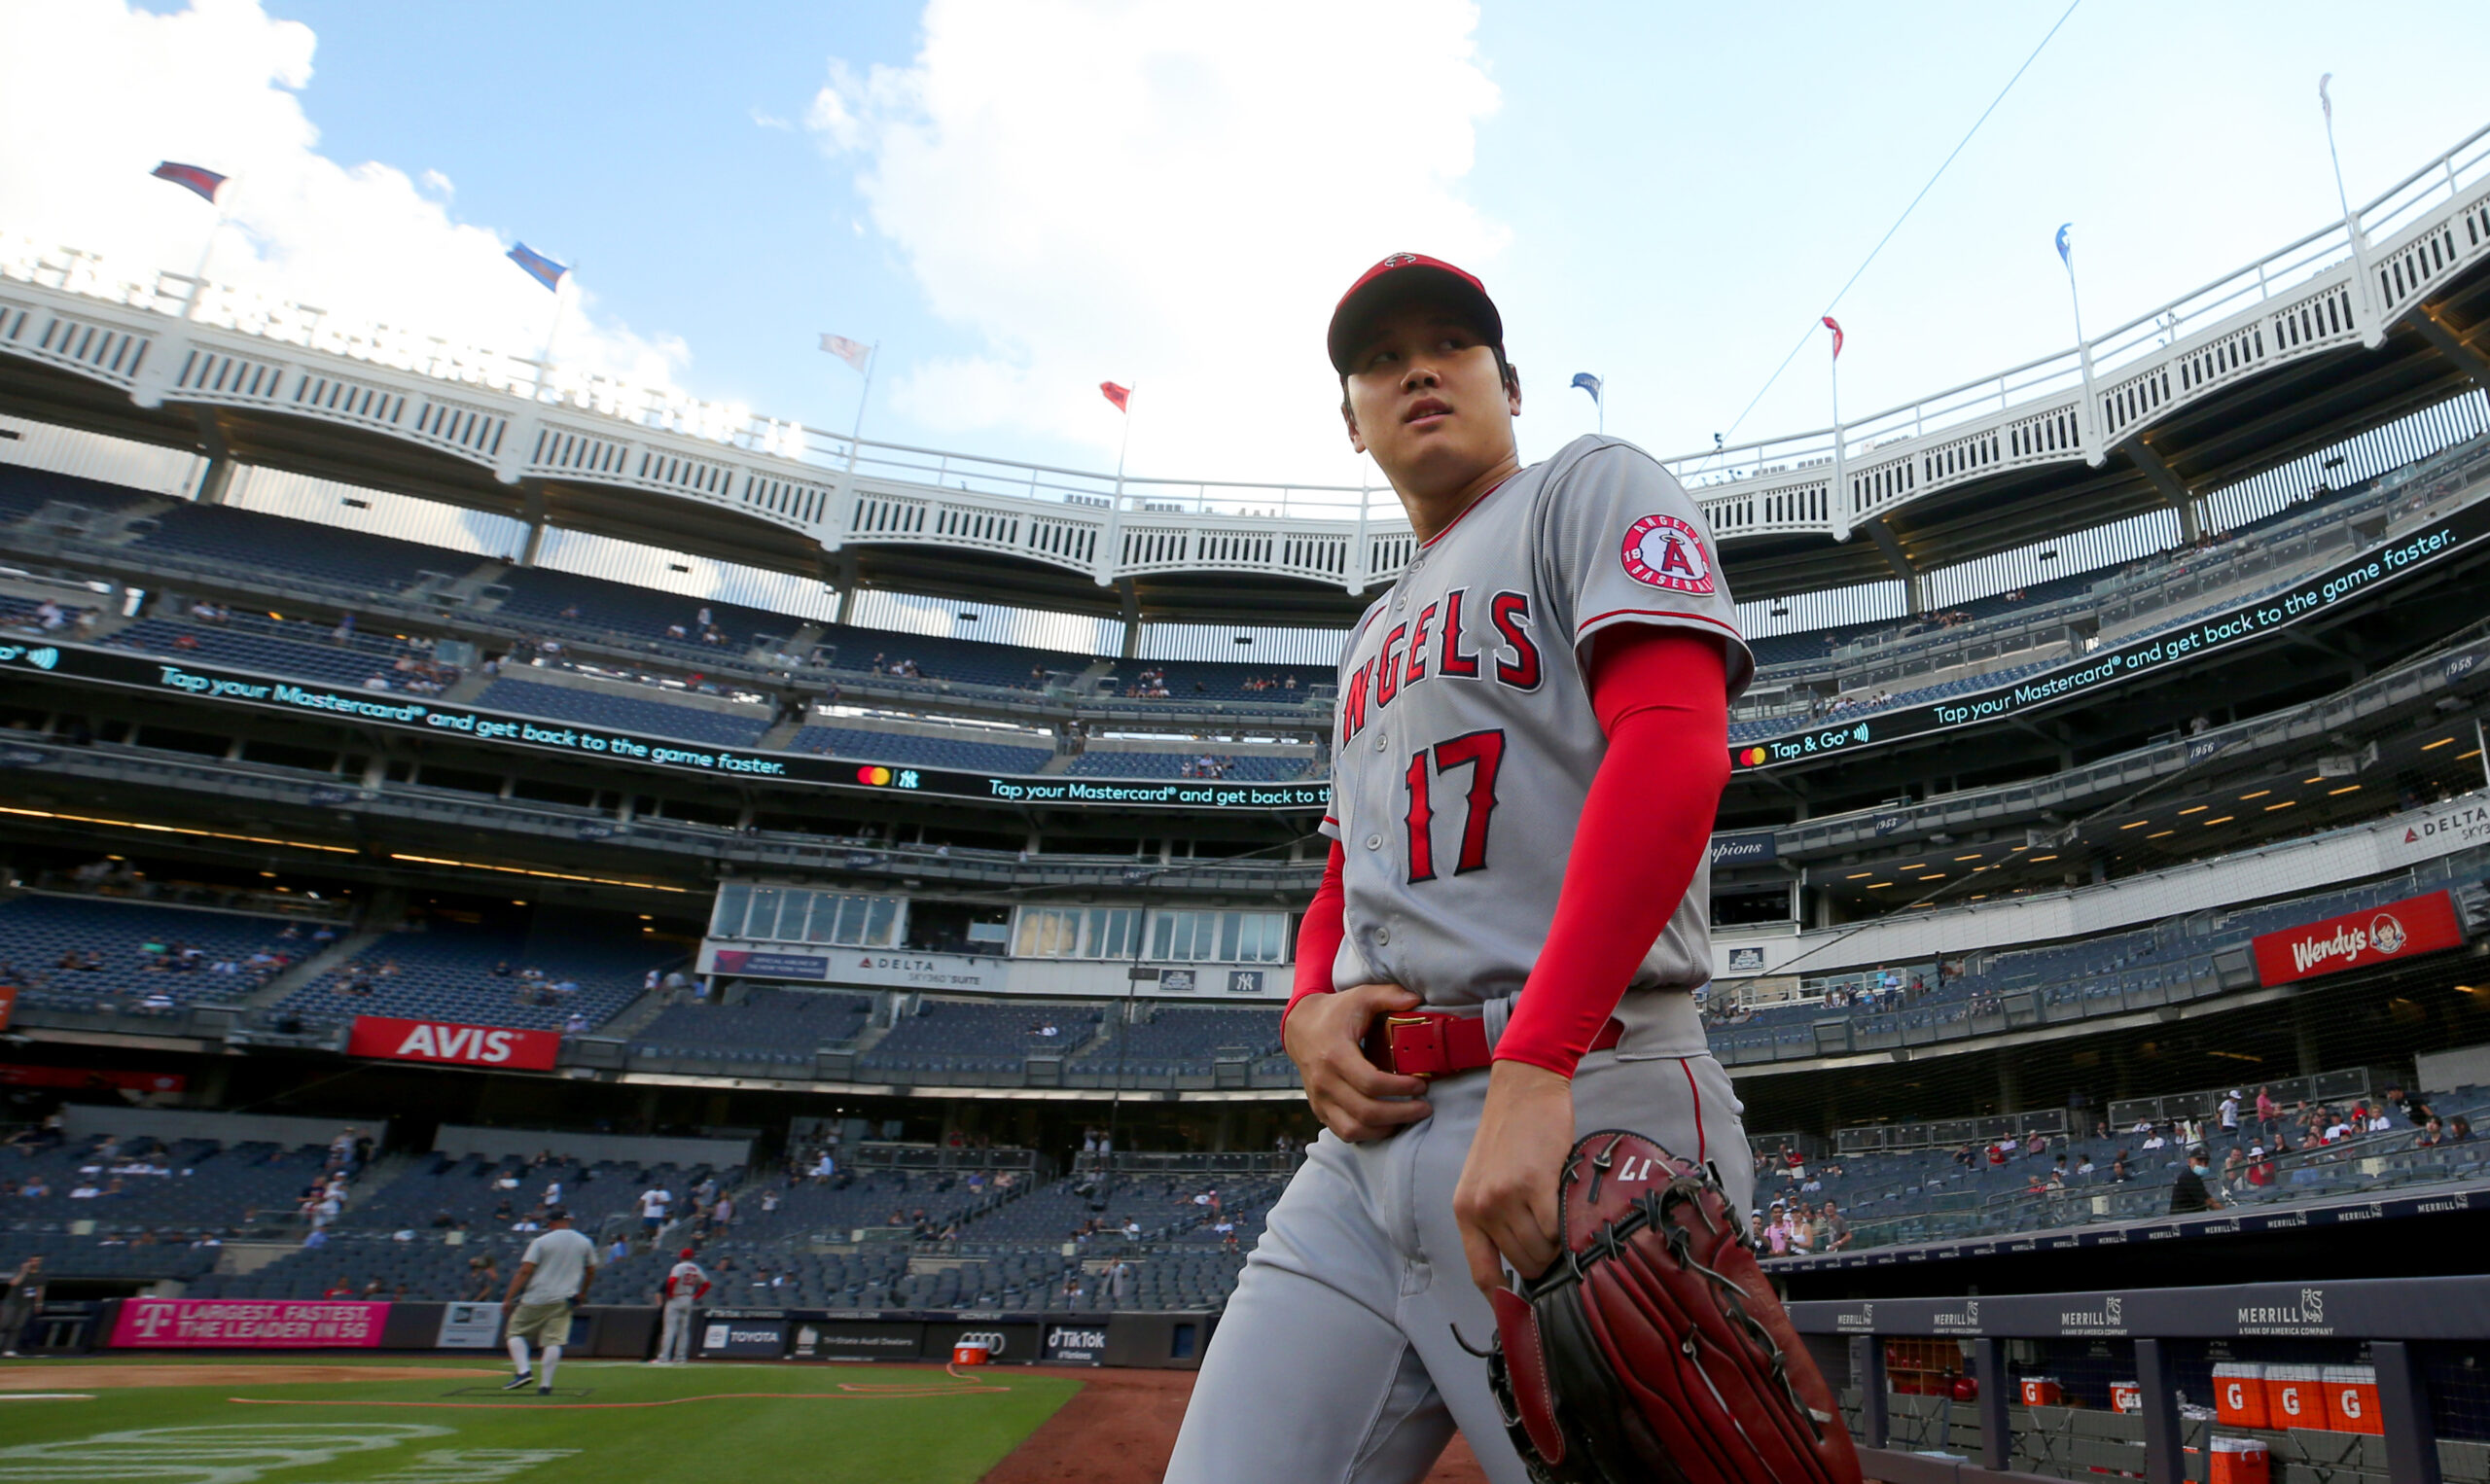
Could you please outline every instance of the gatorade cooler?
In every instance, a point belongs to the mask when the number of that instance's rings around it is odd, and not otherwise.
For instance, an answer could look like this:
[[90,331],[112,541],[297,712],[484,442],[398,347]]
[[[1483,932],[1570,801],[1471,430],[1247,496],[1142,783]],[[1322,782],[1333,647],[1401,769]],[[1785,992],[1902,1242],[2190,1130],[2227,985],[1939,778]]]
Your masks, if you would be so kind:
[[2217,1435],[2211,1439],[2210,1484],[2269,1484],[2270,1466],[2266,1443],[2259,1439]]
[[988,1347],[981,1343],[962,1343],[955,1346],[952,1353],[952,1363],[961,1366],[981,1366],[988,1362]]
[[2265,1427],[2276,1430],[2294,1428],[2325,1429],[2329,1426],[2322,1366],[2279,1364],[2264,1367]]
[[2212,1374],[2216,1396],[2217,1420],[2223,1425],[2251,1428],[2268,1427],[2266,1395],[2263,1380],[2264,1367],[2259,1363],[2227,1362],[2214,1365]]
[[2055,1378],[2045,1376],[2027,1376],[2020,1379],[2020,1400],[2025,1406],[2053,1405],[2062,1404],[2062,1388]]
[[2325,1426],[2337,1432],[2384,1434],[2374,1369],[2366,1365],[2323,1367],[2327,1419]]
[[2114,1410],[2122,1413],[2140,1413],[2142,1409],[2140,1383],[2131,1381],[2113,1381],[2110,1386],[2110,1396]]

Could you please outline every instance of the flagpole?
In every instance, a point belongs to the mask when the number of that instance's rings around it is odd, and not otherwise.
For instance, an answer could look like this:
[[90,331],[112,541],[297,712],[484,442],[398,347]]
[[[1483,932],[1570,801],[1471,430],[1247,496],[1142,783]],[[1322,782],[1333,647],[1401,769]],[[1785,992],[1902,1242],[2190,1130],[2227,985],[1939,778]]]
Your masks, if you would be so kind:
[[1832,421],[1832,481],[1828,504],[1837,540],[1847,541],[1851,529],[1849,494],[1846,484],[1846,450],[1838,406],[1838,359],[1842,338],[1841,331],[1827,316],[1824,326],[1832,332],[1829,367]]
[[1124,405],[1120,409],[1123,414],[1123,428],[1120,442],[1115,490],[1117,507],[1120,511],[1123,488],[1126,454],[1128,450],[1132,415],[1129,409],[1129,404],[1137,389],[1137,382],[1125,389]]
[[211,197],[212,216],[193,278],[193,287],[184,318],[185,322],[197,322],[207,287],[207,273],[217,235],[225,219],[225,208],[221,200],[223,187],[231,183],[230,179],[220,183],[216,195]]
[[2060,228],[2058,245],[2069,286],[2071,306],[2077,337],[2083,402],[2078,428],[2087,464],[2099,468],[2105,461],[2105,451],[2100,447],[2101,433],[2094,382],[2093,359],[2081,321],[2078,281],[2072,263],[2071,223]]
[[2365,345],[2373,348],[2383,342],[2383,327],[2377,323],[2380,308],[2374,297],[2377,285],[2370,269],[2365,234],[2348,202],[2335,138],[2330,88],[2331,72],[2321,76],[2319,91],[2333,177],[2359,282],[2355,304]]
[[874,371],[877,367],[879,344],[877,340],[870,351],[864,372],[864,380],[852,428],[849,466],[851,472],[856,461],[858,444],[861,439],[861,429],[866,410]]
[[568,298],[566,290],[579,266],[574,263],[557,278],[553,287],[555,303],[544,350],[540,361],[539,395],[549,387],[554,367],[554,356],[559,333],[564,320]]

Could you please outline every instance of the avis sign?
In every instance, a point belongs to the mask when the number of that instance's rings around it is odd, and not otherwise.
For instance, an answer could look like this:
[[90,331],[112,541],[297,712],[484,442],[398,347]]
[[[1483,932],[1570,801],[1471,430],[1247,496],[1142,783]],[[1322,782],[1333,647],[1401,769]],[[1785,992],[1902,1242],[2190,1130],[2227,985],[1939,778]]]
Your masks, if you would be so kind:
[[357,1016],[352,1025],[347,1049],[349,1055],[504,1069],[551,1070],[554,1065],[561,1042],[557,1033],[376,1016]]
[[2269,986],[2359,969],[2463,945],[2464,934],[2449,893],[2441,890],[2374,908],[2326,919],[2257,936],[2252,944],[2260,983]]

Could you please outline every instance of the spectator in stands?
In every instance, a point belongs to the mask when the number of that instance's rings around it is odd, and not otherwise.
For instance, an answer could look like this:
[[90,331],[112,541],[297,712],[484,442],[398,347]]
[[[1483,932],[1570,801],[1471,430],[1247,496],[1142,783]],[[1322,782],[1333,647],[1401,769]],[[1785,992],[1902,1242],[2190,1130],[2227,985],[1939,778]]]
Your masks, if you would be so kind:
[[2199,1146],[2188,1149],[2187,1162],[2174,1181],[2169,1211],[2174,1215],[2198,1213],[2222,1209],[2222,1202],[2212,1196],[2204,1181],[2210,1169],[2205,1150]]
[[2444,1142],[2452,1144],[2470,1142],[2473,1139],[2472,1128],[2467,1115],[2457,1114],[2448,1123]]
[[2226,1139],[2237,1136],[2242,1095],[2238,1089],[2231,1089],[2220,1103],[2217,1117],[2221,1135]]
[[2426,1148],[2437,1147],[2444,1142],[2442,1125],[2437,1118],[2432,1117],[2425,1122],[2419,1135],[2415,1138],[2413,1148]]
[[2279,1107],[2272,1097],[2269,1086],[2260,1085],[2255,1101],[2256,1117],[2259,1126],[2259,1133],[2266,1138],[2273,1137],[2280,1113]]
[[672,1192],[658,1183],[642,1192],[638,1199],[643,1229],[653,1238],[664,1224],[668,1210],[674,1198]]
[[1850,1225],[1840,1213],[1834,1200],[1829,1199],[1824,1202],[1819,1220],[1818,1251],[1829,1254],[1843,1251],[1851,1245],[1854,1235]]

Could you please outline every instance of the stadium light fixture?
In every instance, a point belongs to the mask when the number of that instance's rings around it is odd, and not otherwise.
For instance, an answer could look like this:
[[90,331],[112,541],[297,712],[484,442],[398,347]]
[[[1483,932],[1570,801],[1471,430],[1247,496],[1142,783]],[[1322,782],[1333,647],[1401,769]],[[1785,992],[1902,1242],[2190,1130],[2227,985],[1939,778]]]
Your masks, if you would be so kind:
[[2236,817],[2227,815],[2208,820],[2202,822],[2205,827],[2210,828],[2232,822]]
[[2053,861],[2059,858],[2055,853],[2049,854],[2033,856],[2029,859],[2034,863],[2049,861]]
[[1956,862],[1974,861],[1982,859],[1982,855],[1978,852],[1955,857]]
[[2240,795],[2240,801],[2249,801],[2267,796],[2273,792],[2269,789],[2262,789]]
[[2206,811],[2211,806],[2205,805],[2196,805],[2179,811],[2182,817]]
[[2146,836],[2148,840],[2165,837],[2177,833],[2176,829],[2172,828],[2159,830]]
[[1896,883],[1888,882],[1878,882],[1869,884],[1868,890],[1877,890],[1889,888]]
[[2357,784],[2353,784],[2329,791],[2329,795],[2332,796],[2344,795],[2360,791],[2363,786]]
[[1871,871],[1863,871],[1861,872],[1851,873],[1846,879],[1856,880],[1865,878],[1875,874]]
[[2421,750],[2426,752],[2451,744],[2457,739],[2451,735],[2424,745]]
[[2295,806],[2296,800],[2286,799],[2265,806],[2265,812],[2270,812]]
[[2118,827],[2121,830],[2137,829],[2148,825],[2152,822],[2149,818],[2135,821]]

